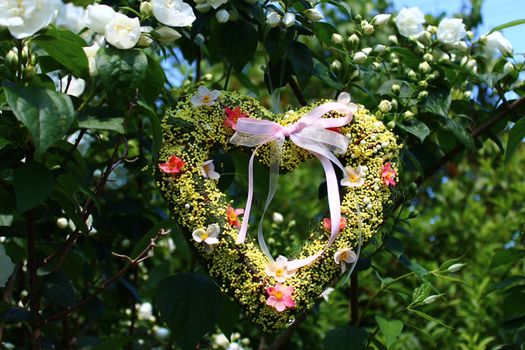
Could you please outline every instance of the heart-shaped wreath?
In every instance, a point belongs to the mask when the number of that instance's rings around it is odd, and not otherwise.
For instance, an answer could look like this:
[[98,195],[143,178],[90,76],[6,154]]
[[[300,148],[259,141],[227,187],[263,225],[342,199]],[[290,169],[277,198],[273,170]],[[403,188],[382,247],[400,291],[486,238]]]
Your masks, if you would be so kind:
[[[201,87],[195,95],[180,100],[175,108],[167,112],[162,122],[163,136],[160,158],[158,184],[174,215],[184,230],[187,240],[195,249],[205,267],[216,280],[223,291],[241,305],[246,314],[265,331],[272,332],[286,327],[298,313],[310,307],[329,285],[340,277],[348,267],[353,268],[361,243],[371,238],[384,218],[383,209],[391,200],[391,186],[396,186],[397,174],[395,163],[399,150],[395,135],[373,116],[347,101],[324,101],[279,115],[272,114],[253,98],[234,92],[209,91]],[[273,170],[272,178],[276,179],[275,170],[292,171],[308,158],[317,157],[323,165],[327,179],[331,217],[316,225],[296,258],[291,260],[281,256],[274,260],[269,253],[259,226],[259,245],[243,238],[247,231],[252,188],[253,174],[249,178],[249,195],[246,211],[232,208],[226,195],[218,189],[219,174],[215,170],[211,154],[235,149],[250,153]],[[340,189],[332,163],[344,169]],[[251,161],[249,173],[254,171]],[[244,212],[242,224],[239,216]]]

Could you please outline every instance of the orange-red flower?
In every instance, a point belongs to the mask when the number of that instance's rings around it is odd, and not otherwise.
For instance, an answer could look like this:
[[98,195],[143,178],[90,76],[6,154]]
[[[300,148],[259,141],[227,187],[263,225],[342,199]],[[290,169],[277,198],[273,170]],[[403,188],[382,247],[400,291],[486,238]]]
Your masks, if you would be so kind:
[[238,216],[243,214],[244,213],[244,209],[235,209],[229,205],[228,204],[227,211],[227,219],[229,224],[233,227],[240,227],[241,225]]
[[[331,232],[332,227],[331,224],[331,219],[329,218],[324,218],[323,221],[323,225],[325,229],[329,232]],[[345,226],[346,228],[347,221],[345,217],[341,217],[340,220],[340,231],[344,230]]]
[[382,170],[382,179],[386,186],[395,186],[396,184],[396,179],[397,171],[390,166],[393,165],[389,162],[387,162],[384,166]]
[[229,107],[225,107],[225,110],[226,116],[224,120],[224,126],[227,127],[231,127],[234,131],[236,128],[237,122],[239,118],[246,118],[247,116],[246,114],[241,112],[240,106],[236,106],[232,111]]
[[185,166],[185,162],[180,158],[174,155],[172,156],[171,156],[167,162],[159,164],[159,168],[165,173],[175,175],[180,173],[182,168]]

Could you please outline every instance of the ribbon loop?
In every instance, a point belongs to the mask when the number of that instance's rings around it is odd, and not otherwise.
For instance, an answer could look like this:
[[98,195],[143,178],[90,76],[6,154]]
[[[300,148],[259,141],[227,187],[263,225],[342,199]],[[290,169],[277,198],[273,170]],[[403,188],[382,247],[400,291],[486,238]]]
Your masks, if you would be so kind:
[[[352,119],[352,108],[346,104],[335,102],[329,102],[316,107],[293,124],[284,126],[272,121],[247,118],[242,118],[238,120],[235,133],[229,141],[233,144],[250,147],[257,147],[252,154],[249,162],[248,179],[248,196],[244,216],[237,240],[238,245],[245,242],[253,196],[253,163],[256,152],[259,147],[269,142],[275,141],[276,146],[273,160],[270,169],[270,180],[269,191],[262,216],[263,217],[276,191],[282,146],[286,137],[299,147],[307,150],[319,159],[323,167],[327,183],[330,214],[332,224],[331,233],[326,249],[333,243],[339,232],[341,214],[339,193],[336,174],[332,164],[333,163],[344,171],[344,168],[335,155],[345,153],[348,147],[349,141],[345,136],[327,129],[347,125]],[[311,263],[323,253],[319,252],[309,257],[291,262],[295,269]],[[262,232],[262,217],[258,229],[258,241],[263,252],[272,260],[273,259],[267,248]],[[327,118],[322,119],[323,116],[332,111],[345,115],[345,117]]]

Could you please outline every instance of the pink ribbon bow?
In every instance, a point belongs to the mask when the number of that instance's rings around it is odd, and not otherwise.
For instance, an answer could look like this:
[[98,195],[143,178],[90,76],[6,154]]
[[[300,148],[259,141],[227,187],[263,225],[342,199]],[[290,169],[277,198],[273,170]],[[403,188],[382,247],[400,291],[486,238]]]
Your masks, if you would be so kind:
[[[349,141],[344,135],[327,129],[347,125],[352,119],[351,107],[346,104],[335,102],[328,102],[313,109],[294,124],[283,126],[273,121],[248,118],[242,118],[238,120],[235,133],[229,141],[233,144],[250,147],[257,147],[252,154],[249,162],[248,179],[248,197],[243,219],[236,243],[240,244],[244,243],[246,236],[253,195],[253,162],[257,149],[262,145],[275,140],[276,152],[272,152],[272,160],[270,168],[270,174],[269,191],[261,220],[258,229],[258,239],[261,249],[272,261],[273,259],[265,243],[262,231],[262,224],[265,213],[276,191],[282,147],[286,137],[299,147],[307,150],[319,159],[324,169],[327,185],[327,192],[332,226],[329,240],[325,249],[333,243],[339,233],[341,213],[339,191],[336,174],[332,163],[342,169],[345,175],[344,168],[334,154],[344,154],[348,147]],[[287,267],[292,270],[310,264],[325,250],[307,258],[290,261]],[[322,118],[327,112],[334,111],[345,115],[345,117],[333,118]]]

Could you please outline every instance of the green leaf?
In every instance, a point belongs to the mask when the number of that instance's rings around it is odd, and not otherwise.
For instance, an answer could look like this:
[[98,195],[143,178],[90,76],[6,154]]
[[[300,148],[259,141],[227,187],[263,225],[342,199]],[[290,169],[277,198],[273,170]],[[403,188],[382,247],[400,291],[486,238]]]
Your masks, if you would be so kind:
[[300,85],[304,87],[308,81],[313,72],[314,68],[313,59],[309,48],[305,45],[297,41],[293,41],[290,46],[288,53],[288,59],[293,73],[297,78]]
[[410,311],[427,320],[435,322],[447,328],[452,329],[454,328],[437,319],[421,311],[414,309],[410,309],[412,308],[408,309]]
[[520,283],[525,281],[525,276],[512,276],[510,277],[505,279],[497,283],[492,284],[483,294],[483,296],[485,296],[497,290],[506,288],[517,283],[517,282],[521,282]]
[[415,136],[422,142],[430,135],[430,130],[426,124],[421,121],[417,119],[412,119],[401,123],[397,123],[396,126],[405,131]]
[[17,208],[19,212],[24,212],[36,206],[46,200],[52,192],[54,184],[54,178],[51,171],[41,164],[33,161],[25,163],[13,171],[14,181],[13,181],[15,192]]
[[334,75],[324,64],[320,62],[315,62],[314,67],[313,75],[318,78],[324,83],[328,86],[336,90],[338,90],[342,89],[344,85],[338,81]]
[[184,273],[170,277],[162,282],[157,289],[156,300],[156,305],[160,312],[161,318],[169,327],[172,331],[176,340],[183,350],[193,350],[201,338],[207,333],[213,330],[220,315],[222,294],[212,280],[205,276],[192,273]]
[[514,20],[497,26],[492,29],[489,33],[489,34],[495,32],[495,31],[499,31],[506,28],[517,26],[523,24],[525,24],[525,19],[517,19],[519,20]]
[[328,332],[325,337],[323,343],[323,349],[328,350],[362,350],[366,349],[366,346],[368,335],[365,329],[353,326],[347,326],[334,329]]
[[233,67],[237,71],[241,71],[248,62],[252,59],[255,54],[258,42],[257,32],[252,23],[242,20],[230,21],[224,24],[219,24],[212,29],[210,39],[209,49],[216,54],[225,58]]
[[155,110],[143,101],[140,100],[136,103],[145,110],[149,117],[152,129],[151,134],[153,139],[151,153],[152,151],[152,163],[156,165],[158,162],[159,153],[162,140],[162,130],[160,122],[160,119]]
[[423,107],[424,111],[448,118],[448,112],[450,108],[451,102],[451,98],[450,89],[444,88],[439,88],[429,92],[429,94],[425,104]]
[[389,235],[386,235],[384,239],[384,243],[386,248],[393,254],[397,257],[399,258],[404,252],[404,247],[403,242],[399,239],[393,236]]
[[376,321],[382,334],[384,335],[385,339],[386,347],[389,348],[400,335],[404,326],[402,321],[398,320],[392,320],[384,318],[380,316],[375,316]]
[[90,116],[85,119],[79,121],[79,127],[82,128],[100,130],[107,130],[114,131],[121,134],[125,134],[124,123],[124,118],[99,118]]
[[505,159],[505,163],[508,163],[518,148],[519,145],[523,143],[523,139],[525,138],[525,117],[523,117],[517,121],[512,128],[509,133],[506,150]]
[[420,305],[430,294],[432,290],[432,285],[427,282],[425,283],[413,290],[412,297],[412,305]]
[[148,61],[147,57],[142,50],[137,49],[127,50],[120,50],[113,48],[103,48],[98,50],[96,58],[96,63],[101,82],[106,91],[113,99],[121,97],[129,98],[129,95],[142,84],[145,78],[148,65]]
[[515,264],[521,259],[525,258],[525,250],[519,250],[515,248],[508,248],[510,249],[501,250],[495,253],[492,259],[490,266],[491,269],[501,266],[511,264]]
[[442,117],[441,119],[444,123],[444,124],[461,143],[464,144],[467,149],[471,151],[475,150],[475,145],[474,140],[471,134],[459,123],[452,119],[448,117]]
[[30,132],[37,154],[41,155],[52,145],[58,140],[65,136],[73,122],[75,117],[75,113],[69,96],[52,90],[11,85],[4,86],[8,103],[16,117]]
[[77,300],[73,286],[71,281],[64,272],[56,272],[46,276],[43,280],[43,296],[51,301],[56,304],[65,308],[69,307],[75,304]]
[[414,261],[409,260],[405,255],[400,255],[399,260],[402,264],[408,268],[421,278],[423,278],[430,273],[429,272],[426,268],[425,268],[416,262]]
[[405,99],[410,98],[414,93],[414,89],[412,85],[408,82],[403,80],[396,79],[392,79],[384,82],[378,89],[378,94],[382,95],[386,95],[397,96],[392,90],[392,86],[395,84],[399,85],[400,89],[399,94],[398,92],[400,98]]
[[163,90],[166,79],[165,73],[158,60],[148,55],[147,58],[148,64],[145,77],[143,83],[139,86],[139,90],[144,99],[150,104],[154,104],[157,99]]
[[84,78],[89,77],[89,72],[88,59],[82,47],[85,46],[85,42],[79,37],[74,34],[70,31],[58,30],[50,30],[32,40],[33,42],[39,46],[51,56],[55,60],[70,71],[75,76]]
[[322,42],[326,44],[331,46],[333,45],[332,40],[332,35],[339,32],[337,30],[333,25],[323,22],[317,22],[313,24],[314,28],[314,31],[318,39]]
[[350,6],[350,5],[347,4],[346,1],[328,0],[322,1],[322,2],[326,2],[334,5],[340,9],[342,13],[344,13],[349,17],[347,18],[351,18],[352,14],[352,10]]

